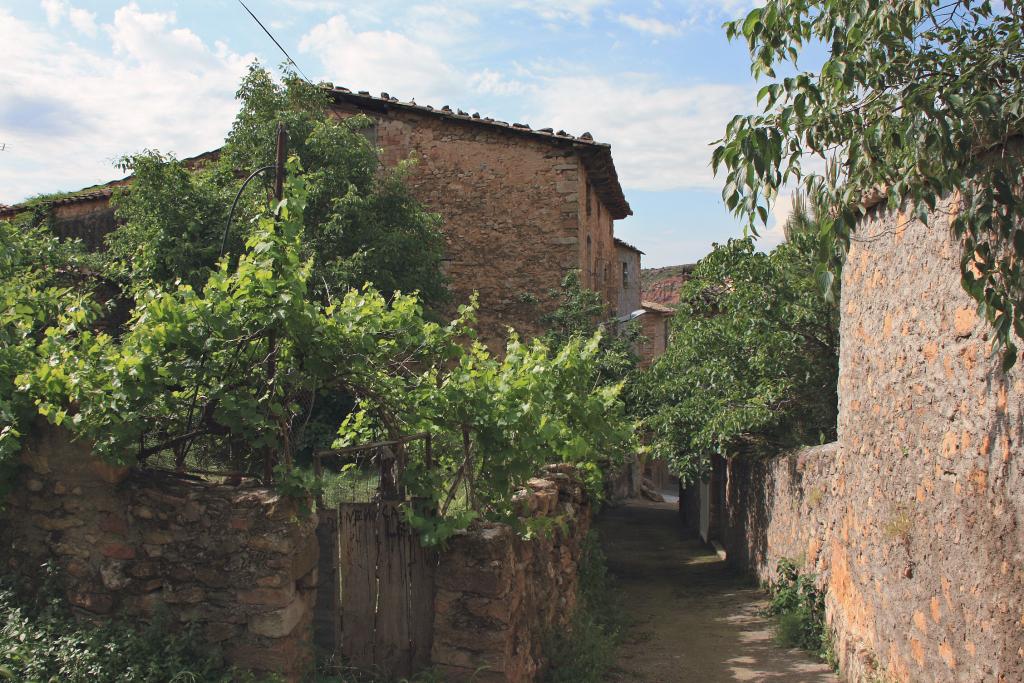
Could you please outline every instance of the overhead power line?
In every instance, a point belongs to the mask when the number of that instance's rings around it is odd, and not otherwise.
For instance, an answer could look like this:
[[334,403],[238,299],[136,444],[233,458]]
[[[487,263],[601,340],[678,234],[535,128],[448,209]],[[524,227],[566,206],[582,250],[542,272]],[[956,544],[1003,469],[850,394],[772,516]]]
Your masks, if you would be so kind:
[[247,6],[242,0],[238,0],[239,3],[252,18],[268,36],[284,55],[288,61],[308,83],[312,83],[299,66],[291,57],[285,49],[260,20]]

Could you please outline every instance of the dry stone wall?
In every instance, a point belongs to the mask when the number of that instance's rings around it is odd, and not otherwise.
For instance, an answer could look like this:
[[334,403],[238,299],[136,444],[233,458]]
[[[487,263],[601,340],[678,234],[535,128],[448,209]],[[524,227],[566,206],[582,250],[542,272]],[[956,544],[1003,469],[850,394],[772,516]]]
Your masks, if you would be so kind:
[[989,329],[959,285],[959,245],[949,237],[948,225],[957,207],[947,200],[935,214],[941,218],[926,227],[903,212],[871,211],[856,234],[843,275],[840,372],[839,445],[805,452],[772,463],[730,468],[725,535],[731,556],[767,578],[778,556],[802,557],[808,570],[817,572],[826,588],[830,622],[837,633],[842,669],[849,680],[1024,681],[1024,460],[1020,457],[1024,411],[1024,368],[1004,373],[990,350]]
[[0,544],[4,571],[35,572],[45,561],[55,564],[72,606],[86,616],[116,615],[145,620],[165,611],[176,625],[192,624],[210,644],[220,647],[228,662],[256,672],[274,671],[296,680],[312,661],[312,610],[316,594],[318,549],[314,532],[315,517],[302,517],[294,504],[265,488],[220,486],[171,474],[109,467],[94,458],[86,445],[70,442],[65,431],[42,426],[23,452],[24,467],[15,490],[0,515]]
[[575,608],[578,583],[577,570],[590,522],[590,508],[582,487],[571,475],[571,469],[555,467],[546,477],[530,480],[528,489],[519,495],[525,517],[551,520],[551,533],[542,533],[527,541],[506,524],[480,525],[451,540],[438,566],[432,660],[448,681],[523,683],[536,680],[545,666],[541,650],[544,639],[553,629],[566,626]]

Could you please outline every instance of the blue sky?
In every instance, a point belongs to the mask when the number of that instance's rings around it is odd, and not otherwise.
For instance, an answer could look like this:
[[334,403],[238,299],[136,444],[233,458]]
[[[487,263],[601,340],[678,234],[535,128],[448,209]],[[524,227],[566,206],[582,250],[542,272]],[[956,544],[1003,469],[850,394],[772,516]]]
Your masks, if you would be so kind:
[[[636,215],[616,224],[616,234],[646,251],[645,267],[696,261],[716,242],[743,233],[739,223],[725,211],[718,193],[723,182],[710,174],[710,142],[720,136],[732,114],[753,110],[756,87],[750,78],[745,46],[726,41],[721,22],[745,14],[755,0],[661,0],[628,3],[605,0],[436,0],[425,2],[350,2],[327,0],[246,0],[310,78],[436,106],[449,105],[506,120],[582,133],[610,143],[622,183]],[[0,144],[0,202],[12,203],[33,194],[78,188],[119,176],[111,164],[121,155],[150,147],[186,157],[218,146],[234,117],[234,88],[249,62],[281,63],[281,55],[235,0],[175,1],[0,0]],[[768,229],[761,244],[769,246],[778,240],[778,230]]]

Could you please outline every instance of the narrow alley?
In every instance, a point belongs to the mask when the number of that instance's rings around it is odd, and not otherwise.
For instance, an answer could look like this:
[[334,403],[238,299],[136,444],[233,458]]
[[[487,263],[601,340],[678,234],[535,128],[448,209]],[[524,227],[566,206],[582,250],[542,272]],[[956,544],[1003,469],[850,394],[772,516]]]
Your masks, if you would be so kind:
[[788,683],[833,683],[838,680],[828,666],[802,651],[781,648],[773,641],[772,620],[760,614],[767,604],[766,595],[744,577],[731,570],[717,555],[683,529],[675,504],[632,501],[625,505],[606,509],[597,523],[610,571],[614,574],[626,625],[613,680],[634,683],[707,683],[731,681],[784,681]]

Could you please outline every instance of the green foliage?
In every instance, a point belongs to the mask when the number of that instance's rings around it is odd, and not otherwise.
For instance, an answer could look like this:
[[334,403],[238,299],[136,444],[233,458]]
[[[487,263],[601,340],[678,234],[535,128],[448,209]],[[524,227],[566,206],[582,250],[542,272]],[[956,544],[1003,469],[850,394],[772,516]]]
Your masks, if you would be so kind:
[[[770,0],[742,20],[725,25],[728,36],[744,38],[750,50],[752,75],[768,81],[757,94],[762,113],[734,117],[712,158],[713,167],[727,169],[723,197],[729,209],[746,218],[750,227],[767,221],[771,204],[786,183],[800,183],[816,204],[827,209],[821,216],[822,250],[840,256],[864,211],[860,201],[884,189],[890,209],[901,206],[923,221],[934,221],[944,215],[935,209],[943,196],[954,195],[960,204],[951,220],[953,234],[962,241],[962,283],[994,330],[993,344],[1003,347],[1005,368],[1017,360],[1013,335],[1024,333],[1024,280],[1020,266],[1024,253],[1021,207],[1024,200],[1024,170],[1014,138],[1020,134],[1024,105],[1024,6],[1020,0],[897,0],[885,3],[823,0]],[[823,43],[829,55],[817,73],[799,70],[798,59],[806,46]],[[816,171],[810,160],[825,161],[824,171]]]
[[623,323],[608,319],[609,310],[601,294],[582,286],[579,270],[572,270],[565,276],[559,289],[549,292],[549,296],[558,302],[558,306],[551,312],[543,317],[541,322],[546,330],[544,342],[553,349],[560,349],[574,338],[592,336],[598,332],[602,333],[599,358],[600,372],[603,381],[618,382],[631,379],[637,366],[636,345],[640,336],[639,327],[635,322]]
[[158,619],[140,631],[116,622],[97,624],[73,619],[68,604],[55,596],[53,586],[30,597],[24,589],[16,590],[9,580],[0,583],[0,681],[59,681],[71,683],[111,683],[125,681],[144,683],[237,681],[246,679],[225,668],[217,655],[201,648],[188,630],[177,633],[170,630],[168,622]]
[[595,531],[591,531],[585,540],[578,573],[579,577],[578,602],[569,627],[550,633],[544,644],[544,652],[549,664],[544,680],[548,683],[597,683],[605,680],[614,663],[622,626],[622,610],[615,600],[616,591]]
[[351,290],[325,307],[310,298],[311,260],[303,260],[304,211],[308,192],[296,158],[291,160],[287,197],[272,215],[259,218],[246,243],[246,250],[232,268],[230,256],[221,259],[199,291],[185,283],[172,290],[156,289],[140,290],[130,322],[119,336],[82,328],[78,311],[65,311],[38,348],[45,360],[19,379],[22,389],[39,397],[40,412],[59,424],[73,406],[72,429],[94,442],[97,454],[121,464],[173,449],[180,463],[193,444],[202,443],[202,451],[242,472],[257,473],[268,451],[290,462],[310,397],[327,390],[359,395],[388,373],[370,364],[377,360],[388,370],[397,353],[410,364],[435,351],[435,345],[453,346],[452,331],[423,321],[416,297],[396,295],[390,305],[373,289]]
[[[107,237],[113,268],[129,281],[134,292],[154,285],[169,286],[179,280],[199,290],[215,266],[220,253],[230,207],[241,183],[240,176],[275,163],[275,131],[278,123],[284,124],[289,136],[289,149],[306,169],[307,203],[304,218],[303,258],[313,261],[309,288],[320,301],[369,281],[383,294],[418,291],[424,304],[433,307],[447,300],[447,288],[440,268],[443,246],[439,216],[428,212],[412,197],[404,181],[409,162],[390,170],[382,167],[377,150],[364,134],[372,122],[363,115],[340,121],[329,114],[326,92],[286,72],[283,85],[276,84],[267,71],[254,64],[238,90],[240,110],[218,158],[191,170],[172,157],[150,151],[126,157],[120,162],[135,175],[130,188],[117,193],[113,202],[122,225]],[[232,253],[238,254],[247,236],[247,228],[261,213],[272,186],[272,170],[255,179],[240,199],[225,246]]]
[[[575,463],[597,491],[601,478],[597,462],[624,451],[633,433],[619,396],[622,386],[599,381],[600,336],[570,338],[556,354],[541,341],[521,342],[514,335],[500,360],[472,338],[473,305],[461,307],[459,319],[443,326],[426,319],[417,297],[397,293],[389,300],[369,286],[320,303],[310,289],[314,259],[305,259],[304,236],[309,190],[297,158],[290,159],[285,199],[255,223],[241,255],[221,258],[200,290],[183,283],[172,289],[152,288],[140,291],[128,325],[116,335],[92,328],[93,314],[85,307],[62,310],[35,350],[37,362],[18,376],[19,389],[37,400],[40,413],[94,443],[94,451],[109,461],[125,464],[170,451],[180,466],[188,456],[274,481],[289,495],[304,496],[320,486],[308,471],[294,469],[296,450],[317,396],[339,393],[351,398],[352,409],[337,428],[339,447],[426,431],[434,434],[435,460],[428,468],[423,451],[411,451],[403,483],[412,497],[430,503],[409,513],[430,542],[440,542],[478,516],[510,520],[515,517],[514,493],[549,462]],[[451,500],[464,489],[466,506],[453,509]]]
[[35,411],[30,397],[16,389],[15,377],[35,366],[39,357],[39,345],[45,329],[54,322],[63,311],[69,325],[78,325],[85,319],[95,317],[95,307],[86,295],[74,292],[82,277],[82,258],[76,243],[59,241],[50,235],[44,227],[33,227],[27,223],[0,222],[0,241],[4,246],[0,253],[0,501],[13,474],[15,457],[20,449],[21,439]]
[[817,588],[815,575],[802,573],[798,564],[787,558],[781,558],[777,564],[776,580],[769,585],[771,600],[766,611],[768,615],[778,617],[776,636],[780,644],[787,647],[796,647],[810,651],[836,668],[837,663],[830,634],[825,619],[825,604],[824,593]]
[[638,383],[638,402],[652,436],[652,454],[665,458],[684,479],[692,481],[703,475],[709,454],[756,456],[769,455],[796,445],[834,439],[837,410],[838,342],[838,311],[822,297],[815,276],[814,238],[795,230],[791,240],[768,254],[756,251],[751,239],[732,240],[713,249],[697,266],[684,288],[673,321],[669,347]]
[[[434,435],[435,464],[428,469],[420,458],[411,460],[405,483],[412,493],[427,500],[427,507],[441,511],[439,516],[424,516],[415,523],[430,542],[441,542],[478,516],[517,524],[516,492],[548,462],[574,463],[594,497],[599,495],[603,477],[599,464],[629,452],[634,427],[620,398],[621,385],[600,382],[600,336],[572,339],[555,354],[541,341],[521,342],[513,333],[502,358],[496,358],[482,343],[451,346],[444,358],[412,382],[402,381],[391,395],[395,400],[382,414],[380,395],[360,399],[360,407],[401,425],[409,432],[428,431]],[[340,431],[343,442],[367,440],[355,420],[344,423]],[[465,509],[451,507],[462,486],[465,492]]]

